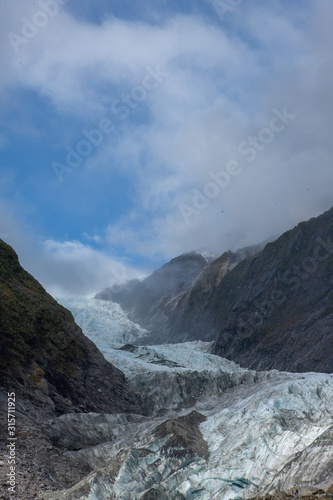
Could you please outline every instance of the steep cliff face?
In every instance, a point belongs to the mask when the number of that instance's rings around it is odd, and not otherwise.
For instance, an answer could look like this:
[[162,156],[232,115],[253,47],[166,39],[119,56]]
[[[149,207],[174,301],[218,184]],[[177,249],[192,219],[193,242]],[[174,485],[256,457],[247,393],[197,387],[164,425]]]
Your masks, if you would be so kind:
[[0,386],[11,391],[15,389],[18,397],[26,399],[47,412],[59,414],[71,411],[88,411],[113,412],[123,411],[142,412],[140,401],[130,389],[122,372],[108,363],[95,345],[86,337],[75,323],[70,312],[58,304],[29,273],[20,266],[17,255],[12,248],[0,240]]
[[123,286],[115,286],[104,290],[95,296],[96,299],[109,300],[120,304],[125,310],[129,312],[129,316],[132,320],[137,322],[143,327],[153,332],[152,338],[156,341],[165,341],[168,329],[167,319],[172,312],[177,306],[180,299],[192,286],[202,270],[209,260],[200,253],[193,252],[189,254],[184,254],[172,260],[159,269],[154,272],[141,282],[137,281],[131,281]]
[[[213,341],[218,334],[221,326],[236,299],[238,290],[242,283],[242,279],[248,264],[247,260],[261,251],[263,244],[241,249],[235,252],[228,251],[215,260],[206,258],[198,253],[184,254],[174,259],[156,271],[142,282],[134,280],[122,285],[117,285],[106,289],[96,295],[96,299],[112,301],[118,303],[128,312],[131,319],[150,331],[142,342],[150,344],[169,342],[174,343],[193,340]],[[228,279],[228,273],[237,266],[237,271],[233,275],[232,281]],[[245,261],[244,265],[240,265],[241,261]]]
[[322,215],[300,224],[292,230],[287,232],[274,242],[267,245],[258,256],[244,261],[231,271],[226,280],[221,281],[222,289],[227,290],[228,286],[227,281],[236,282],[241,267],[242,271],[241,284],[233,301],[233,305],[220,327],[220,332],[215,342],[213,352],[236,361],[244,366],[261,370],[276,368],[280,370],[333,372],[333,208]]
[[[172,313],[168,318],[168,324],[169,330],[168,341],[175,342],[193,340],[198,340],[210,341],[215,339],[219,332],[221,322],[223,321],[234,301],[240,285],[243,274],[243,267],[240,262],[241,258],[235,253],[229,251],[225,253],[217,259],[205,266],[192,287],[181,297]],[[228,277],[229,272],[237,266],[238,272],[233,274],[233,280],[229,282]]]
[[260,370],[275,369],[293,371],[310,371],[333,372],[333,366],[333,306],[333,209],[318,217],[302,223],[262,249],[257,247],[242,250],[235,253],[227,252],[214,261],[206,262],[196,254],[178,257],[154,273],[141,283],[132,283],[122,288],[118,294],[105,291],[95,297],[117,301],[128,311],[133,319],[152,332],[146,343],[180,342],[193,340],[214,341],[213,353],[235,361],[249,368]]

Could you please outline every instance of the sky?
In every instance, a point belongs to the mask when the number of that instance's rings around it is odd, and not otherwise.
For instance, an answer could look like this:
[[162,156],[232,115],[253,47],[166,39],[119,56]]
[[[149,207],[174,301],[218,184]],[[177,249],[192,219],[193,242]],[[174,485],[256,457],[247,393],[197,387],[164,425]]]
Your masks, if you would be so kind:
[[300,222],[319,215],[333,205],[332,131],[333,117],[332,1],[241,0],[49,0],[2,0],[0,5],[1,61],[0,88],[0,237],[15,248],[22,265],[56,296],[79,296],[90,295],[114,283],[143,276],[179,254],[194,250],[204,251],[215,255],[276,237]]

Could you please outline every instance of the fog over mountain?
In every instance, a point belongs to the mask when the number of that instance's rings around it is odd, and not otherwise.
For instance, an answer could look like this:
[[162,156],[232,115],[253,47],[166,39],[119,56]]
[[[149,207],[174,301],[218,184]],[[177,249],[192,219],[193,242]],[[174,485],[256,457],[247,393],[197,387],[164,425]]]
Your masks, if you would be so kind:
[[[10,440],[10,452],[6,444],[6,425],[0,428],[1,468],[8,471],[9,480],[2,484],[3,498],[55,500],[150,500],[155,498],[181,500],[192,497],[198,500],[259,499],[268,494],[271,500],[299,498],[316,500],[329,499],[333,487],[332,454],[332,418],[333,374],[306,372],[311,360],[305,361],[303,373],[280,371],[255,371],[214,354],[215,347],[212,342],[195,341],[162,345],[140,345],[147,332],[131,321],[118,304],[91,298],[61,299],[63,307],[47,294],[38,282],[21,267],[13,249],[0,240],[0,342],[0,400],[3,407],[11,397],[16,407],[14,433],[20,436],[19,445]],[[312,221],[292,232],[294,243],[301,234],[310,242],[320,227]],[[321,262],[332,268],[332,240],[329,246],[316,252]],[[330,359],[332,337],[321,327],[327,338],[325,357]],[[242,264],[242,260],[222,278],[221,283]],[[331,211],[322,216],[327,224],[331,218]],[[77,325],[70,312],[65,307],[72,309]],[[318,341],[323,335],[315,331]],[[168,274],[173,265],[166,266]],[[332,302],[330,290],[327,298]]]
[[333,71],[331,52],[333,7],[330,1],[291,3],[284,0],[243,2],[231,7],[222,15],[218,2],[199,0],[173,3],[138,1],[134,7],[126,2],[98,2],[73,0],[54,7],[53,15],[48,14],[43,2],[29,3],[19,0],[3,4],[0,21],[5,40],[1,47],[2,67],[0,90],[3,129],[0,137],[1,169],[2,173],[0,235],[20,252],[22,262],[51,292],[83,295],[95,293],[102,285],[101,267],[105,270],[108,286],[119,281],[119,274],[126,278],[144,275],[183,252],[205,250],[215,255],[260,242],[330,208],[333,176],[331,131],[333,114],[331,94]]
[[0,2],[0,322],[0,405],[15,414],[15,427],[0,426],[0,470],[5,473],[0,496],[7,500],[238,500],[333,500],[333,357],[333,56],[333,0],[134,0],[17,0]]

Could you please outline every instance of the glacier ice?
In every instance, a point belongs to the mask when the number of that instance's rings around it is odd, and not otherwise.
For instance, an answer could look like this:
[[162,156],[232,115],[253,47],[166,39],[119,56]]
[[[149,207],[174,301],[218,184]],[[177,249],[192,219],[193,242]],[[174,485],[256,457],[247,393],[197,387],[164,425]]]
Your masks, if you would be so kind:
[[[117,499],[130,500],[150,497],[148,491],[159,492],[161,498],[180,499],[227,499],[242,498],[280,489],[287,492],[296,487],[302,492],[308,492],[316,488],[327,488],[333,481],[331,448],[333,436],[333,375],[316,373],[258,372],[241,368],[235,363],[210,354],[210,344],[202,342],[154,346],[124,345],[138,343],[145,332],[137,325],[133,325],[118,306],[109,302],[106,308],[92,303],[92,299],[66,299],[61,302],[72,311],[77,322],[111,362],[123,371],[131,384],[146,402],[148,415],[116,415],[100,416],[92,413],[78,416],[65,415],[50,422],[50,433],[67,433],[67,440],[81,440],[79,449],[75,450],[67,443],[68,455],[91,466],[95,471],[68,492],[51,497],[88,500]],[[165,450],[170,438],[156,435],[156,429],[167,420],[189,415],[194,411],[205,417],[199,427],[203,440],[208,444],[209,458],[188,456],[180,459],[179,451],[184,444],[180,438],[168,454]]]
[[126,343],[134,343],[139,342],[148,332],[138,325],[129,320],[126,313],[122,310],[121,306],[113,302],[96,300],[92,298],[73,298],[57,298],[57,301],[72,312],[74,319],[88,337],[94,337],[94,341],[102,352],[104,347],[106,349],[110,346],[120,346]]

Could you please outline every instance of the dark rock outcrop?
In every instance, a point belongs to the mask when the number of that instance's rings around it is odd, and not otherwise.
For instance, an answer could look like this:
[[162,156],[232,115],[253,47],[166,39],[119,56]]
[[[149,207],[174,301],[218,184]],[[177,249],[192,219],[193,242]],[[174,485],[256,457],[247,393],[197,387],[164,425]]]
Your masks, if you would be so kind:
[[205,421],[207,417],[196,411],[192,411],[190,414],[176,418],[167,420],[157,427],[155,431],[155,436],[158,438],[163,438],[168,437],[167,441],[161,449],[162,453],[172,458],[191,459],[201,457],[208,461],[209,455],[208,443],[205,441],[199,428],[199,424]]
[[167,320],[177,306],[180,299],[191,287],[208,261],[202,254],[194,252],[188,254],[184,254],[172,260],[159,269],[155,271],[143,281],[132,280],[124,285],[118,285],[105,289],[94,297],[101,300],[109,300],[120,304],[129,314],[130,319],[138,323],[143,327],[153,332],[152,338],[156,342],[164,342],[167,338],[167,334],[169,327]]
[[300,224],[263,248],[259,246],[242,249],[236,252],[226,252],[217,259],[208,262],[199,254],[187,254],[174,259],[141,282],[131,282],[121,288],[105,290],[95,297],[118,302],[128,311],[132,319],[152,332],[145,343],[181,342],[195,340],[214,341],[213,353],[234,361],[248,368],[259,370],[276,369],[290,371],[308,371],[333,372],[333,259],[333,208],[320,216]]
[[118,412],[142,413],[142,407],[139,400],[129,387],[122,372],[107,362],[95,345],[86,337],[75,323],[71,313],[56,302],[31,275],[20,266],[17,255],[11,247],[0,240],[0,385],[7,391],[15,391],[17,398],[28,401],[48,414],[58,414],[76,411],[84,412],[93,411],[113,413]]
[[[222,323],[234,302],[242,282],[243,270],[241,259],[237,253],[229,251],[225,253],[217,259],[205,266],[192,287],[185,293],[180,298],[177,305],[169,316],[167,321],[168,327],[168,336],[167,340],[170,342],[177,342],[197,340],[210,341],[214,340],[218,334]],[[238,263],[237,272],[234,272],[232,281],[228,280],[228,275],[231,270],[235,268]]]
[[[275,369],[291,371],[306,371],[333,372],[333,208],[320,216],[300,224],[292,230],[285,233],[273,243],[268,244],[258,256],[243,261],[231,271],[221,283],[220,295],[227,293],[231,283],[239,283],[232,307],[220,326],[220,332],[215,342],[214,353],[235,361],[246,367],[261,370]],[[223,304],[221,300],[221,305],[216,307],[216,315]]]
[[159,491],[154,488],[152,488],[150,489],[140,497],[140,500],[168,500],[168,496],[162,492]]
[[333,484],[327,489],[326,494],[326,499],[328,500],[332,500],[333,498]]

